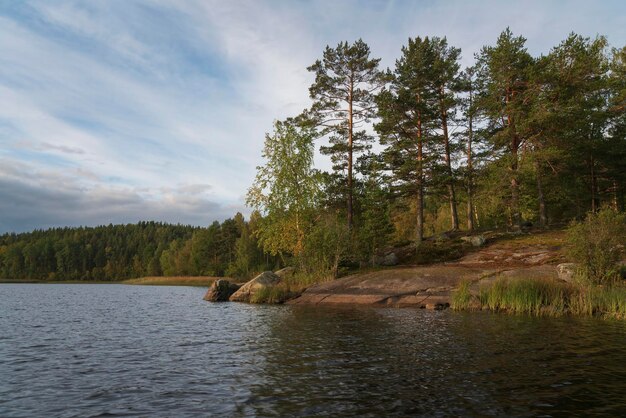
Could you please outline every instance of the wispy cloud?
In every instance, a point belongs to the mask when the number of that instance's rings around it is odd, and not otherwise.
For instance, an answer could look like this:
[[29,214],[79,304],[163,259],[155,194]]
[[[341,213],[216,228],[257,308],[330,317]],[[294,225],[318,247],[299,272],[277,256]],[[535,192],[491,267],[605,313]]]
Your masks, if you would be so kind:
[[314,2],[189,0],[185,1],[147,0],[95,2],[33,0],[0,3],[0,194],[0,233],[52,225],[127,222],[151,218],[176,222],[205,224],[243,210],[243,197],[259,163],[264,133],[271,129],[272,120],[294,115],[309,105],[308,88],[313,79],[305,68],[319,58],[325,45],[362,38],[371,45],[373,55],[383,58],[382,66],[392,66],[408,36],[447,36],[451,44],[462,47],[465,65],[482,46],[491,43],[506,26],[528,38],[529,49],[535,54],[544,53],[573,31],[589,36],[604,34],[617,46],[626,38],[626,8],[621,1],[605,1],[600,5],[585,1],[505,3],[493,0],[480,2],[344,1],[319,0]]

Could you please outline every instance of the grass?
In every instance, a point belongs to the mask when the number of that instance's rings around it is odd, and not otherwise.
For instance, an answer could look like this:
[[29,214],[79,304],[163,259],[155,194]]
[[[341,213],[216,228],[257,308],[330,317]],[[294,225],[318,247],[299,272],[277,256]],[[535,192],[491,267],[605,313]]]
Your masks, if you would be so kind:
[[122,281],[123,284],[138,285],[157,285],[178,286],[176,285],[185,286],[195,286],[210,287],[214,281],[221,278],[206,276],[150,276]]
[[[454,309],[459,310],[476,309],[517,314],[526,314],[536,316],[553,316],[574,315],[597,316],[621,319],[626,319],[626,286],[622,285],[606,286],[589,286],[575,285],[548,279],[511,279],[499,278],[491,286],[480,289],[477,298],[471,294],[468,282],[462,283],[458,290],[453,297],[452,305]],[[476,304],[471,303],[473,298],[477,299]]]
[[300,295],[307,288],[316,283],[332,280],[331,275],[309,274],[298,272],[292,276],[286,277],[277,285],[264,287],[255,292],[251,299],[251,303],[281,304]]
[[471,283],[469,280],[462,280],[459,285],[459,287],[456,292],[452,296],[452,301],[451,305],[454,310],[467,310],[471,308],[471,304],[473,296],[470,291],[470,287]]

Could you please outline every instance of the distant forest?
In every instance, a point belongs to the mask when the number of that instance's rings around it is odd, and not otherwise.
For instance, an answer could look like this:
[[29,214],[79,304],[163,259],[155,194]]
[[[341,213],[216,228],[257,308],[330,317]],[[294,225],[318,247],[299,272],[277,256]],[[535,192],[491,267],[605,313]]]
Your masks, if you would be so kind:
[[225,276],[247,277],[251,273],[249,269],[252,265],[258,270],[274,267],[275,258],[266,255],[260,250],[254,237],[254,214],[251,222],[245,222],[241,213],[221,223],[217,222],[206,228],[151,222],[141,222],[137,224],[100,226],[101,227],[59,228],[20,234],[6,234],[0,237],[0,278],[8,279],[55,280],[121,280],[145,276]]
[[[498,228],[518,229],[525,224],[543,228],[579,220],[603,207],[624,212],[626,179],[626,47],[610,48],[605,37],[587,38],[573,33],[543,56],[533,57],[525,47],[526,39],[505,29],[493,45],[484,46],[476,55],[472,67],[460,68],[461,50],[448,44],[447,38],[409,38],[392,69],[382,69],[363,40],[325,48],[321,57],[307,69],[316,77],[309,89],[312,105],[302,113],[274,123],[274,131],[266,135],[261,164],[247,196],[247,204],[256,211],[248,222],[241,215],[205,228],[150,223],[92,228],[66,228],[0,237],[0,274],[1,278],[100,279],[115,280],[147,275],[230,275],[243,277],[278,264],[295,264],[306,272],[327,272],[336,277],[340,263],[373,264],[377,253],[390,246],[414,245],[418,252],[425,241],[446,231],[471,231]],[[333,162],[331,172],[322,172],[312,165],[316,147]]]

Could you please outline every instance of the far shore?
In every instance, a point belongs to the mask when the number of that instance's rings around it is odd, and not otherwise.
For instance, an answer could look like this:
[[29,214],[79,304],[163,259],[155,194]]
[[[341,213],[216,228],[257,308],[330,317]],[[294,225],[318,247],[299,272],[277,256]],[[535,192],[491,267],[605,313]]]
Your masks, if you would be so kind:
[[209,276],[151,276],[149,277],[144,277],[119,281],[85,280],[69,280],[65,281],[61,280],[22,280],[0,279],[0,284],[115,284],[138,285],[186,286],[210,287],[215,280],[220,278]]

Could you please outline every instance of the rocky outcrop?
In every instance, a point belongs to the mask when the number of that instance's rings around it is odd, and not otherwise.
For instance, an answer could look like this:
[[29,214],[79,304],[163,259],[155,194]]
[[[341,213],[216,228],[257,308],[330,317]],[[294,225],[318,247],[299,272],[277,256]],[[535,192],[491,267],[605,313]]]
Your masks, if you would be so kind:
[[236,292],[241,286],[224,279],[220,279],[215,281],[204,296],[204,300],[215,302],[228,301],[230,296]]
[[452,292],[461,280],[478,280],[485,272],[480,269],[452,266],[425,266],[423,267],[404,267],[353,275],[340,279],[315,285],[309,288],[299,297],[288,302],[288,304],[313,305],[340,305],[344,304],[357,305],[374,305],[396,307],[413,307],[431,309],[442,309],[449,306]]
[[270,271],[266,271],[257,276],[242,286],[233,294],[229,298],[230,301],[245,302],[250,302],[256,292],[263,288],[276,285],[281,281],[281,278],[276,274]]

